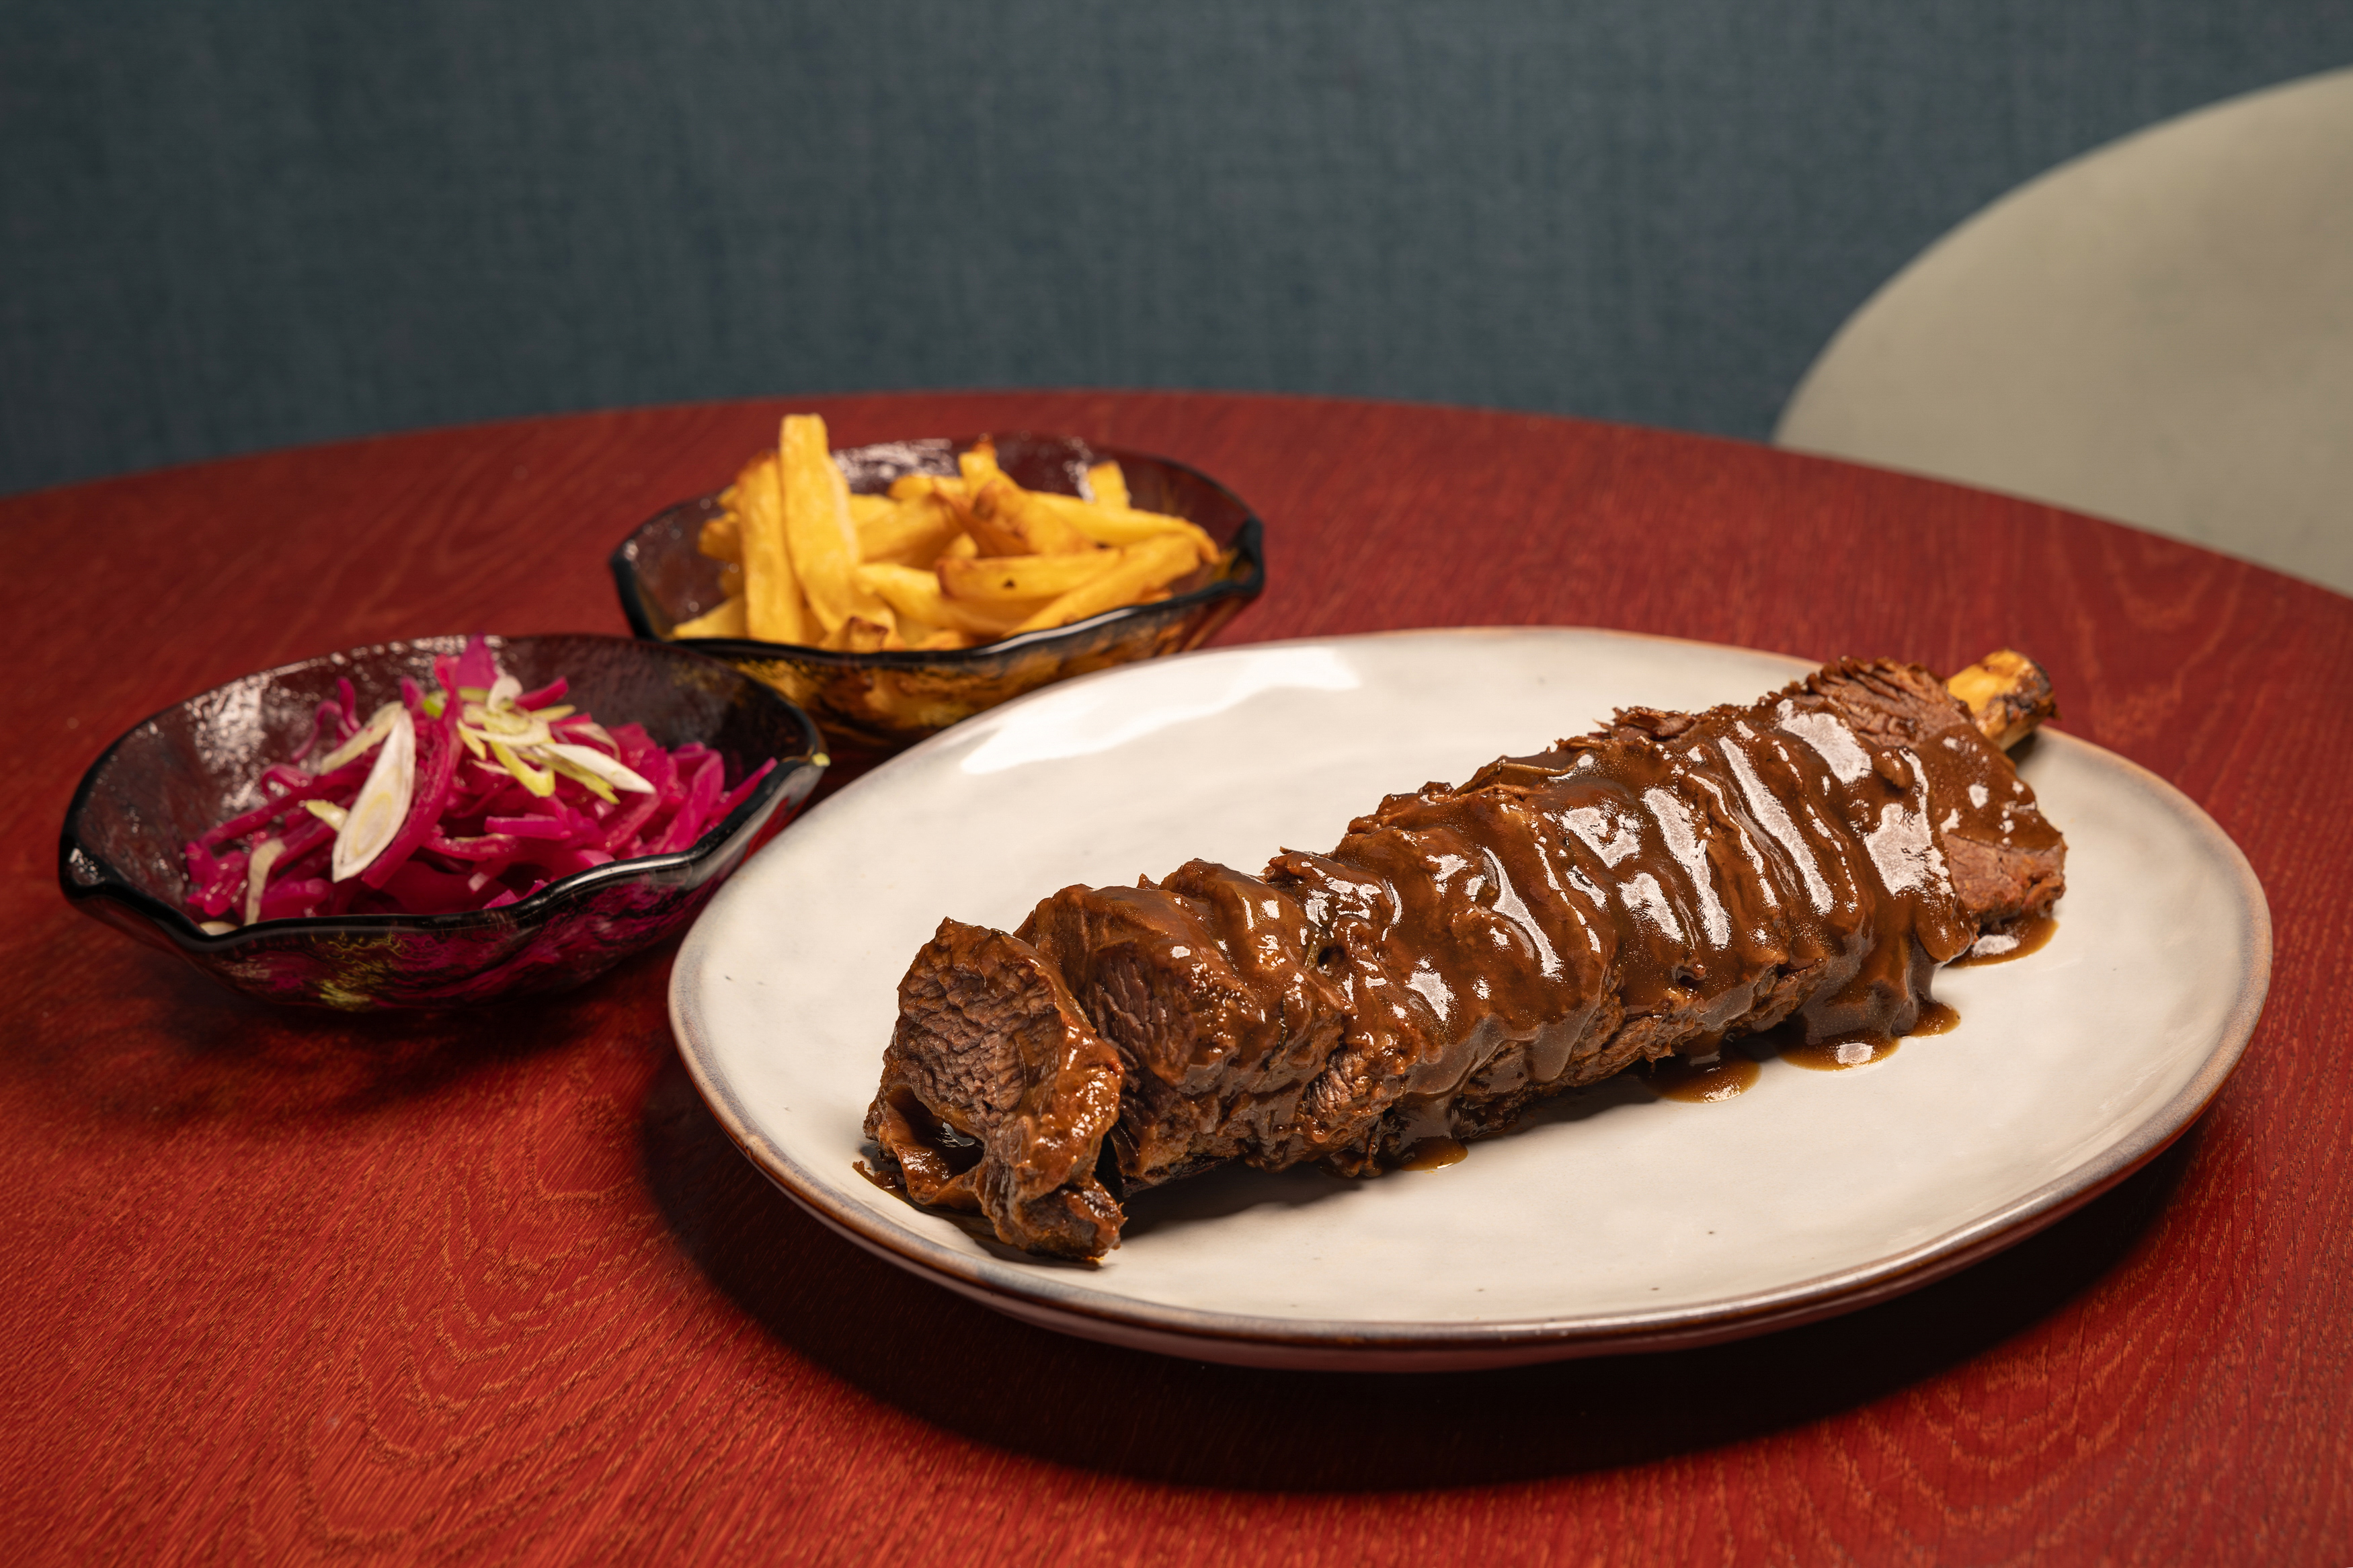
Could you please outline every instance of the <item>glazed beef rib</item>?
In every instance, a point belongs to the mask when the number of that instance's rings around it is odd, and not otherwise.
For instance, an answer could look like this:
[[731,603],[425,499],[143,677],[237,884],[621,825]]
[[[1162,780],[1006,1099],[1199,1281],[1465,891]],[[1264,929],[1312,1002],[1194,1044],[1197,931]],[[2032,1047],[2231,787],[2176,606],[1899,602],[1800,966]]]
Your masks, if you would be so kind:
[[1753,704],[1686,714],[1625,709],[1603,730],[1381,803],[1325,855],[1284,851],[1258,877],[1199,860],[1133,888],[1067,888],[1044,900],[1014,934],[944,921],[900,984],[900,1016],[866,1125],[881,1173],[918,1203],[981,1213],[1004,1242],[1042,1253],[1092,1259],[1117,1244],[1124,1195],[1234,1159],[1271,1171],[1311,1161],[1345,1174],[1374,1174],[1428,1138],[1477,1139],[1507,1131],[1529,1102],[1670,1054],[1704,1058],[1731,1039],[1791,1022],[1810,1041],[1911,1030],[1936,970],[1987,933],[2047,912],[2063,891],[2064,847],[1993,737],[2015,738],[2049,709],[2047,681],[2024,719],[2017,684],[1974,709],[1917,666],[1843,660]]

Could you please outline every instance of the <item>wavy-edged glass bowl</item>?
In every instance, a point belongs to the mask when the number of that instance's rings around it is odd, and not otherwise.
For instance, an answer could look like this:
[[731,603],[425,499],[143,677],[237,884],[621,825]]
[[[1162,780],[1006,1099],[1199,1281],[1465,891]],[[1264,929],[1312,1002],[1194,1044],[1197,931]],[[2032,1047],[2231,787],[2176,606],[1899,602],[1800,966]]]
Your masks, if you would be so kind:
[[[694,637],[679,644],[725,660],[777,689],[812,713],[836,749],[873,753],[893,752],[1019,694],[1075,675],[1197,647],[1263,588],[1262,524],[1244,501],[1206,474],[1173,460],[1060,435],[1019,433],[993,437],[1000,467],[1024,488],[1077,495],[1087,467],[1107,458],[1119,461],[1134,507],[1187,518],[1226,549],[1225,559],[1177,581],[1168,599],[1115,609],[1070,625],[955,651],[849,653],[749,639]],[[609,559],[625,614],[639,637],[668,642],[673,627],[721,604],[720,564],[697,549],[702,524],[721,511],[713,495],[671,506],[637,529]],[[899,441],[837,450],[854,493],[881,493],[905,473],[957,474],[956,458],[979,437]]]
[[208,828],[259,804],[258,773],[291,754],[310,735],[316,709],[349,678],[364,712],[397,697],[404,675],[429,686],[433,656],[459,654],[464,637],[430,637],[356,648],[246,676],[153,715],[118,739],[85,773],[60,835],[59,878],[65,895],[85,912],[186,959],[232,987],[269,1001],[348,1009],[453,1006],[573,987],[681,927],[749,852],[786,823],[814,789],[825,763],[810,719],[767,686],[691,650],[612,636],[565,635],[489,639],[502,667],[530,689],[565,677],[570,701],[607,722],[637,722],[666,748],[698,741],[721,754],[730,789],[768,758],[778,764],[738,806],[687,850],[590,867],[500,909],[431,915],[354,915],[266,921],[220,935],[206,935],[187,910],[183,845]]

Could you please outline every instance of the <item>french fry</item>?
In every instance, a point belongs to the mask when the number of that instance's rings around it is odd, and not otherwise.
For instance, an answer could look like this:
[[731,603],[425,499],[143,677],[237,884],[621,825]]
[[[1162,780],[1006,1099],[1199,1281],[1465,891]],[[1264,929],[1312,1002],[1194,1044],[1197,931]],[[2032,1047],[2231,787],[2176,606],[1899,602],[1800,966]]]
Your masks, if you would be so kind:
[[1134,602],[1145,593],[1163,586],[1200,564],[1191,541],[1182,534],[1166,533],[1121,549],[1119,562],[1110,570],[1049,603],[1015,628],[1017,632],[1057,626]]
[[1092,542],[1089,537],[1050,508],[1038,504],[1039,498],[1000,477],[987,481],[971,506],[976,523],[972,531],[987,554],[1065,553],[1086,550]]
[[954,601],[1000,605],[1034,601],[1041,604],[1075,590],[1121,564],[1120,552],[1091,549],[1076,552],[943,560],[937,566],[937,579],[947,596]]
[[854,615],[878,620],[883,605],[854,580],[859,541],[849,515],[848,487],[828,449],[823,419],[817,416],[786,416],[780,429],[778,458],[785,531],[792,563],[818,625],[828,635],[839,630]]
[[849,505],[853,529],[861,529],[871,521],[893,511],[897,504],[893,499],[886,495],[851,493],[849,497]]
[[970,559],[976,557],[979,552],[977,543],[969,532],[959,532],[942,552],[940,560]]
[[888,491],[891,498],[902,502],[934,494],[964,499],[966,493],[962,479],[918,472],[902,475],[892,482]]
[[966,495],[976,498],[989,479],[1005,477],[997,463],[993,439],[985,437],[956,458]]
[[723,598],[741,598],[744,593],[744,570],[740,564],[728,564],[723,566],[719,574],[719,588]]
[[713,610],[673,626],[672,638],[724,637],[748,637],[744,599],[731,596]]
[[875,652],[905,647],[906,644],[899,636],[895,626],[854,614],[828,637],[824,646],[828,648],[856,653]]
[[786,541],[783,497],[776,453],[763,452],[739,474],[736,486],[742,557],[744,570],[747,636],[760,640],[803,645],[813,640],[810,616]]
[[857,570],[861,584],[884,600],[902,620],[912,620],[935,626],[944,624],[944,597],[937,577],[932,573],[899,563],[865,563]]
[[859,523],[860,557],[862,563],[887,562],[908,565],[925,565],[936,559],[960,530],[956,516],[942,497],[927,492],[904,501],[889,502],[890,510]]
[[1029,500],[1037,508],[1051,510],[1088,538],[1103,544],[1133,545],[1161,535],[1178,534],[1190,539],[1202,563],[1217,560],[1219,548],[1208,533],[1194,523],[1173,515],[1087,502],[1077,498],[1045,492],[1030,492]]
[[968,487],[963,479],[927,475],[904,476],[892,486],[892,496],[903,504],[923,498],[929,498],[946,510],[958,531],[970,534],[976,527],[987,531],[974,517]]
[[860,582],[887,602],[903,621],[965,633],[990,640],[1002,636],[1034,609],[1034,605],[1005,605],[952,601],[944,595],[939,577],[931,571],[879,563],[860,567]]
[[969,505],[957,509],[962,530],[976,541],[978,554],[1003,557],[1031,552],[1033,547],[1011,515],[998,505],[998,491],[1010,491],[1010,481],[993,476],[978,489]]
[[698,533],[698,552],[707,558],[740,564],[743,560],[741,521],[735,513],[730,511],[706,521]]
[[1125,509],[1132,505],[1123,469],[1115,460],[1106,460],[1091,466],[1087,470],[1088,486],[1093,504]]

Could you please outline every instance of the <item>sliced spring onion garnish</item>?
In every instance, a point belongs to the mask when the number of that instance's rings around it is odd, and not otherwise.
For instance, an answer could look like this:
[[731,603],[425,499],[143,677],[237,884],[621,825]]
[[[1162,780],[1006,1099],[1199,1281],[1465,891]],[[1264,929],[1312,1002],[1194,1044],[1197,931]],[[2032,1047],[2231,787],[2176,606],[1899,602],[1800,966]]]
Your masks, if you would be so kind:
[[559,777],[570,779],[607,804],[617,804],[617,797],[612,786],[600,778],[564,758],[544,755],[543,749],[533,749],[534,757],[543,757],[549,769]]
[[533,795],[544,797],[554,794],[555,777],[553,770],[535,767],[525,762],[503,741],[493,739],[489,743],[493,753],[513,776]]
[[615,759],[589,747],[565,742],[547,742],[535,749],[551,759],[560,759],[622,791],[649,794],[655,793],[655,786],[638,774]]
[[414,794],[416,749],[415,723],[406,707],[395,703],[381,751],[336,837],[331,862],[332,880],[341,882],[366,868],[389,846],[406,820]]
[[340,830],[347,820],[349,814],[344,807],[322,799],[309,799],[302,803],[305,809],[319,819]]
[[581,740],[591,740],[608,752],[617,754],[620,748],[614,737],[600,725],[589,719],[585,718],[566,727],[565,732],[570,742],[575,743]]
[[284,843],[272,837],[255,847],[250,859],[243,912],[243,923],[249,925],[258,921],[269,870],[283,853]]
[[396,715],[406,711],[402,704],[396,700],[383,705],[357,732],[321,761],[311,771],[317,775],[331,773],[359,756],[378,743],[389,732]]
[[522,711],[504,712],[484,711],[478,724],[467,720],[460,727],[472,729],[486,740],[502,740],[512,745],[536,745],[553,739],[549,726],[529,714]]

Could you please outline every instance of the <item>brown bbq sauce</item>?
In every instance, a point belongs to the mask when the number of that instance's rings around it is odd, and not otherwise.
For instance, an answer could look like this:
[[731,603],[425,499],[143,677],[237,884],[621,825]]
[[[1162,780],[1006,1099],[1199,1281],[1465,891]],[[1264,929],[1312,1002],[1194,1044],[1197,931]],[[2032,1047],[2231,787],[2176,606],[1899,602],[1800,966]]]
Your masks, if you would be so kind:
[[1460,1163],[1467,1157],[1469,1151],[1463,1143],[1452,1138],[1440,1136],[1419,1140],[1409,1148],[1394,1168],[1409,1171],[1433,1171]]
[[1709,1103],[1733,1099],[1755,1085],[1762,1073],[1759,1062],[1746,1055],[1733,1051],[1696,1061],[1670,1057],[1651,1065],[1649,1086],[1663,1099],[1691,1103]]
[[1918,1017],[1913,1027],[1905,1031],[1905,1037],[1927,1037],[1947,1034],[1957,1027],[1961,1020],[1959,1013],[1950,1005],[1932,999],[1922,1003]]
[[2038,952],[2050,942],[2059,924],[2055,915],[2046,914],[2018,921],[2005,930],[1990,932],[1979,938],[1965,954],[1952,962],[1951,967],[1970,967],[2010,962]]
[[1782,1058],[1796,1066],[1817,1071],[1837,1071],[1873,1064],[1884,1059],[1897,1049],[1900,1042],[1895,1037],[1858,1030],[1810,1044],[1802,1044],[1782,1051]]

